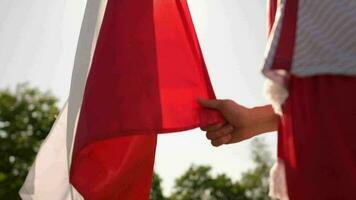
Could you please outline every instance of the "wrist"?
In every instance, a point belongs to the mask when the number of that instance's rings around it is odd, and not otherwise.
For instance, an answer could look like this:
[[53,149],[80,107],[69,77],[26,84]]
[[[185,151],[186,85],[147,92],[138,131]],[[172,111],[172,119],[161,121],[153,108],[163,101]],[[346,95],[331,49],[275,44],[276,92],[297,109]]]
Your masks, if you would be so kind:
[[265,105],[267,106],[255,107],[250,109],[250,118],[254,120],[252,120],[253,124],[251,125],[253,130],[252,130],[256,136],[257,135],[268,132],[275,131],[277,130],[278,126],[279,117],[274,111],[271,105]]

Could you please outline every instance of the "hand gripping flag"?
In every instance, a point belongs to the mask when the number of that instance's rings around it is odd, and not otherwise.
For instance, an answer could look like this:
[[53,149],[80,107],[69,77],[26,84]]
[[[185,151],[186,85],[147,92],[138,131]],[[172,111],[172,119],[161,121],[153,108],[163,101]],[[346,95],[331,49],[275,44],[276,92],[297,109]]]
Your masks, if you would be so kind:
[[[79,41],[69,100],[43,145],[22,189],[21,194],[24,199],[45,199],[48,192],[56,192],[61,189],[54,187],[47,187],[42,179],[60,165],[67,164],[66,168],[53,179],[63,184],[68,181],[67,188],[60,191],[62,199],[115,199],[136,200],[148,199],[152,176],[157,134],[186,130],[222,121],[217,112],[200,108],[196,101],[198,97],[207,98],[215,98],[191,18],[186,0],[109,0],[101,4],[106,7],[102,21],[100,18],[100,2],[88,1]],[[67,156],[61,156],[69,161],[55,164],[48,164],[53,158],[47,157],[56,154],[54,147],[61,148],[50,143],[56,143],[56,138],[67,143]],[[100,27],[100,33],[95,38],[95,27]],[[59,134],[64,128],[67,133],[66,137]],[[45,187],[41,189],[37,181]]]

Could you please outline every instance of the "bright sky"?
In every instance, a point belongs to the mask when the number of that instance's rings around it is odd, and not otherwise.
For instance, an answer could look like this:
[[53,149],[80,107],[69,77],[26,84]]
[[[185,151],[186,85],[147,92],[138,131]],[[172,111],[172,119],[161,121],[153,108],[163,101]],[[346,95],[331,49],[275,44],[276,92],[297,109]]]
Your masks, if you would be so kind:
[[[60,107],[68,96],[76,42],[79,31],[83,9],[83,2],[68,0],[54,1],[40,0],[26,1],[0,0],[0,88],[9,87],[27,81],[33,86],[37,86],[44,90],[50,90],[60,98]],[[260,72],[266,38],[266,1],[260,0],[189,0],[191,10],[213,85],[218,98],[229,98],[249,107],[266,103],[262,94],[263,78]],[[200,130],[194,130],[183,133],[168,134],[160,136],[157,151],[155,169],[162,177],[165,191],[169,192],[174,183],[174,179],[183,173],[192,163],[211,165],[216,173],[225,173],[234,178],[238,178],[242,172],[251,167],[251,161],[249,155],[249,141],[217,148],[213,148]],[[264,135],[273,153],[275,152],[276,140],[275,133]]]

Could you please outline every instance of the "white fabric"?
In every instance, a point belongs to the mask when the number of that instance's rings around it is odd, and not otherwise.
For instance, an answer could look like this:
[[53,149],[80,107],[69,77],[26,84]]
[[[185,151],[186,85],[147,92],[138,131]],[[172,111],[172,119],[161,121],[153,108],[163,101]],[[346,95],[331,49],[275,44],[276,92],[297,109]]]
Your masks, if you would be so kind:
[[72,198],[71,186],[69,182],[67,152],[65,147],[66,135],[66,130],[68,107],[66,104],[54,125],[49,135],[43,143],[39,152],[37,155],[35,163],[32,166],[24,184],[20,191],[20,195],[22,199],[27,200],[33,199],[40,200],[50,199],[57,200],[78,200],[83,198],[76,192],[75,198]]
[[281,106],[283,103],[287,98],[289,94],[288,89],[283,85],[285,84],[278,84],[270,79],[268,79],[265,81],[264,90],[265,95],[270,102],[274,110],[278,115],[282,115],[282,108]]
[[270,184],[269,195],[270,197],[282,200],[289,200],[287,186],[286,181],[286,177],[285,168],[283,160],[279,159],[274,165],[271,170],[270,173]]
[[83,199],[79,193],[72,186],[69,181],[69,171],[72,149],[72,145],[74,140],[77,120],[79,114],[88,72],[90,68],[91,59],[96,42],[98,33],[100,28],[104,9],[106,4],[105,0],[100,1],[96,0],[88,0],[86,6],[77,49],[72,78],[70,93],[68,101],[63,108],[50,133],[46,139],[42,144],[35,161],[30,170],[25,182],[20,191],[21,198],[25,200],[49,200],[78,200]]

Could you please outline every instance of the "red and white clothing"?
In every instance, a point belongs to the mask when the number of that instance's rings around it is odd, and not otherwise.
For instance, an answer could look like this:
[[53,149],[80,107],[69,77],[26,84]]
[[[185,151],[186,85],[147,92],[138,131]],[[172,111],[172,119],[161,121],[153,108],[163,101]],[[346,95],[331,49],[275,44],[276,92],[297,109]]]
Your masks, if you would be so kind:
[[334,1],[329,0],[270,0],[270,34],[263,71],[266,76],[272,80],[267,89],[276,108],[282,116],[278,136],[278,151],[279,163],[273,168],[271,195],[282,199],[301,200],[336,200],[340,199],[347,200],[356,199],[356,130],[353,125],[356,120],[356,94],[352,92],[356,87],[356,25],[356,1],[347,0]]
[[264,66],[264,71],[279,69],[289,71],[296,75],[303,76],[308,76],[322,74],[331,74],[352,75],[356,74],[356,39],[355,35],[356,31],[356,1],[350,0],[278,0],[271,0],[271,9],[273,9],[271,15],[276,15],[271,18],[271,30],[268,42]]

